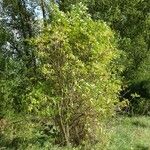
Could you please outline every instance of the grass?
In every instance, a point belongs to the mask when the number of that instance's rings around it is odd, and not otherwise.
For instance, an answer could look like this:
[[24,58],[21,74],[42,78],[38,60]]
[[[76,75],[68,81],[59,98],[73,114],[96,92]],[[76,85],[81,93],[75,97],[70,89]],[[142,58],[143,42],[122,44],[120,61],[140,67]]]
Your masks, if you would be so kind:
[[108,150],[150,150],[150,117],[123,117],[115,120],[112,124],[112,128],[110,129],[111,135],[111,142],[110,142]]
[[[150,117],[139,116],[137,117],[119,117],[115,118],[104,124],[105,128],[102,129],[103,134],[100,134],[101,143],[98,143],[94,146],[93,144],[92,146],[87,143],[85,147],[79,148],[63,148],[52,145],[51,144],[50,140],[44,140],[43,146],[39,146],[41,145],[39,139],[40,133],[35,132],[31,132],[35,134],[31,135],[33,134],[30,135],[30,130],[25,130],[28,129],[28,123],[27,126],[21,127],[21,131],[20,132],[17,128],[16,132],[15,141],[11,142],[12,136],[14,137],[14,135],[11,135],[11,131],[13,131],[12,133],[14,134],[14,128],[10,128],[8,133],[4,139],[0,139],[0,150],[2,149],[11,150],[59,150],[150,150]],[[22,132],[22,127],[24,130],[24,132]]]

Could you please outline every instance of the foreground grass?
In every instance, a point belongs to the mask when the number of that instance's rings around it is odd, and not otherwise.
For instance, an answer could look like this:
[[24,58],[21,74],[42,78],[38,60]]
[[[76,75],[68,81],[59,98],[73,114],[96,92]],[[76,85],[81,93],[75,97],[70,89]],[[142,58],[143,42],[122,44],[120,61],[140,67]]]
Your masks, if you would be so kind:
[[93,145],[91,146],[87,144],[83,149],[83,147],[81,148],[61,148],[55,147],[57,148],[51,147],[52,150],[95,150],[150,150],[150,117],[139,116],[137,117],[120,117],[114,118],[114,119],[109,121],[105,127],[108,129],[104,129],[103,134],[106,134],[102,137],[101,138],[101,142],[103,143],[99,143],[94,146]]
[[[49,138],[41,137],[40,138],[41,134],[33,131],[29,131],[28,128],[29,123],[27,126],[27,131],[24,126],[24,132],[22,131],[23,127],[21,127],[21,131],[20,132],[17,128],[16,133],[14,136],[14,128],[10,128],[8,133],[7,133],[5,138],[3,138],[3,140],[1,135],[0,144],[0,150],[2,149],[13,150],[150,150],[150,117],[144,117],[138,116],[140,117],[118,117],[113,119],[106,123],[107,122],[104,123],[102,134],[100,134],[100,140],[101,142],[91,146],[87,143],[84,147],[70,148],[66,148],[58,147],[53,145],[52,146]],[[15,137],[15,141],[14,139],[12,143],[10,139],[14,138]],[[41,146],[41,140],[43,144]],[[30,133],[34,133],[32,134],[30,136]]]
[[111,133],[111,141],[109,145],[109,150],[150,150],[150,117],[123,117],[115,120],[112,124],[113,127],[112,127],[110,131]]

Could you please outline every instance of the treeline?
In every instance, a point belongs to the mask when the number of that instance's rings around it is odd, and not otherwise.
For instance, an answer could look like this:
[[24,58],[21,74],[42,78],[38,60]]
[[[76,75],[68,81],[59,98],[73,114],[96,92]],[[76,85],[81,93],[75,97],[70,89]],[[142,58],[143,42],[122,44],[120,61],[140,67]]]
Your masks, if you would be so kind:
[[[28,131],[36,125],[36,132],[39,132],[39,127],[42,134],[38,134],[35,141],[46,141],[47,138],[52,143],[63,145],[79,145],[86,141],[91,142],[96,142],[101,120],[114,116],[118,108],[128,114],[132,114],[148,115],[150,110],[150,12],[150,0],[144,0],[75,0],[77,1],[65,0],[52,1],[44,0],[2,0],[0,3],[0,102],[0,140],[0,144],[4,146],[9,146],[16,145],[19,147],[18,143],[23,142],[30,137],[22,138],[23,135],[18,138],[18,125],[20,130],[24,128],[18,119],[24,120],[29,119],[29,125],[25,127]],[[14,132],[11,136],[5,130],[9,125]],[[7,123],[8,120],[13,120],[11,124]],[[33,137],[29,139],[34,142]],[[51,123],[46,128],[47,123]],[[35,132],[31,131],[32,135]]]

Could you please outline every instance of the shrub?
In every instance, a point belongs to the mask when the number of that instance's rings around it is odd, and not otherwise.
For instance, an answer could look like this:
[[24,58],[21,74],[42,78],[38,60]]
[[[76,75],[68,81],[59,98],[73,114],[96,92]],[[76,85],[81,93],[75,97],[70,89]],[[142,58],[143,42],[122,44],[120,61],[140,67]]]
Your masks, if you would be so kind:
[[120,90],[120,80],[118,77],[121,68],[117,69],[119,54],[115,44],[114,35],[110,28],[103,21],[93,21],[90,16],[86,11],[86,8],[80,3],[77,7],[73,6],[71,11],[66,13],[61,12],[56,6],[53,7],[51,24],[43,28],[39,36],[31,40],[31,44],[36,47],[37,57],[37,64],[39,67],[38,71],[40,75],[39,83],[28,96],[29,106],[29,110],[32,112],[50,116],[54,125],[58,131],[58,135],[56,138],[56,142],[63,145],[67,145],[71,144],[76,145],[80,144],[84,141],[90,139],[96,139],[96,133],[99,122],[99,120],[113,114],[114,105],[118,100],[118,94]]

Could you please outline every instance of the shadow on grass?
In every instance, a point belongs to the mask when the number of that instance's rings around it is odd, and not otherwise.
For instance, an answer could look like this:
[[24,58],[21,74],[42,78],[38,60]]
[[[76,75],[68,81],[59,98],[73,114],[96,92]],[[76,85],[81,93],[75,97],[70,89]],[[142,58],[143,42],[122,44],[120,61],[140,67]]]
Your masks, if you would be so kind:
[[132,124],[133,125],[137,127],[146,128],[150,127],[146,124],[142,122],[138,121],[133,121]]
[[136,146],[136,150],[149,150],[149,147],[144,145],[139,144]]

